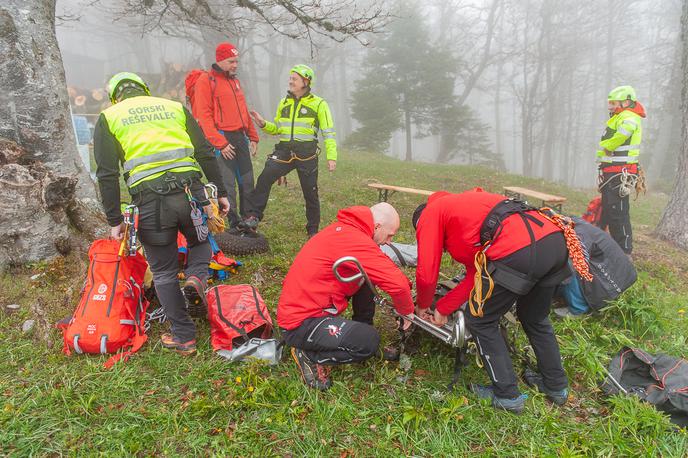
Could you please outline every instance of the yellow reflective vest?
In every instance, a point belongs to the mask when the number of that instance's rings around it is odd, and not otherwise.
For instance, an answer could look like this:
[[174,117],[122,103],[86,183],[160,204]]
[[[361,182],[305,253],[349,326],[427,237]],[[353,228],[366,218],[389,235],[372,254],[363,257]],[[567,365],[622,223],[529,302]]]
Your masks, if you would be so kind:
[[194,158],[194,148],[186,129],[186,117],[183,107],[180,103],[162,98],[147,96],[138,96],[126,99],[108,108],[102,112],[107,122],[110,131],[122,146],[124,153],[122,160],[126,183],[130,189],[145,181],[154,179],[169,171],[176,172],[197,171],[201,174],[201,170]]
[[327,160],[337,160],[337,154],[336,135],[332,117],[327,101],[311,93],[309,93],[297,100],[293,95],[289,94],[281,100],[277,108],[276,115],[273,122],[267,121],[263,129],[266,133],[279,136],[281,143],[292,142],[318,142],[318,131],[322,132],[326,153]]
[[606,124],[606,130],[600,141],[599,145],[602,149],[597,151],[597,158],[599,163],[620,165],[638,163],[642,136],[641,116],[634,112],[629,110],[624,110],[610,117]]

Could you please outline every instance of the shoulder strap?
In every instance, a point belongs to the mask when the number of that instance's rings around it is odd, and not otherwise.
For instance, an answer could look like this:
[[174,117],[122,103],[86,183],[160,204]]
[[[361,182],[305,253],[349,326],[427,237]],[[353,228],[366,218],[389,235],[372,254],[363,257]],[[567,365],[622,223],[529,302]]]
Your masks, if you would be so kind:
[[241,335],[247,341],[250,339],[244,329],[238,327],[226,319],[222,311],[222,307],[221,302],[219,291],[219,287],[215,287],[214,290],[215,296],[216,298],[219,315],[220,320],[228,326],[233,329]]
[[389,248],[390,247],[397,257],[402,267],[408,267],[408,265],[400,250],[392,243],[388,244]]
[[503,221],[512,214],[523,213],[529,211],[537,211],[537,208],[531,206],[520,200],[514,199],[505,199],[496,204],[490,211],[483,221],[480,230],[480,245],[482,246],[489,242],[493,241],[498,235]]

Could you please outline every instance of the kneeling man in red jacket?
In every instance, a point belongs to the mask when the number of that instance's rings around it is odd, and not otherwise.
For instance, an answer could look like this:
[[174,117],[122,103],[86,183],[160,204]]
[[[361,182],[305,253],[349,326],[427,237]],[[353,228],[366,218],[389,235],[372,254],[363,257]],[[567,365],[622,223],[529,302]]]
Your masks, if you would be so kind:
[[[303,380],[310,387],[326,391],[330,386],[329,371],[333,365],[363,361],[377,353],[380,341],[378,331],[372,326],[374,313],[373,293],[365,284],[359,287],[356,283],[341,283],[334,275],[332,266],[343,255],[357,258],[373,283],[389,294],[397,311],[404,316],[414,313],[410,282],[378,245],[390,243],[399,227],[399,215],[389,203],[380,203],[370,207],[356,206],[339,210],[336,221],[308,241],[297,255],[283,283],[283,288],[278,304],[277,319],[286,343],[292,347],[292,354],[300,370]],[[351,321],[340,316],[348,306],[348,298],[352,298],[353,315]],[[351,267],[341,266],[340,272],[344,277],[355,274]],[[407,320],[405,327],[411,326]]]
[[[466,315],[466,323],[474,338],[492,385],[471,385],[478,397],[491,399],[493,406],[518,413],[524,408],[525,396],[520,393],[509,353],[499,329],[499,320],[516,303],[517,315],[535,353],[541,377],[532,382],[554,402],[562,405],[567,399],[567,378],[562,366],[559,347],[548,315],[556,285],[570,275],[567,246],[562,230],[549,219],[521,202],[509,200],[501,195],[489,193],[478,188],[459,194],[440,192],[430,195],[427,206],[422,205],[415,211],[413,219],[418,245],[418,255],[416,277],[417,305],[420,310],[431,307],[442,255],[445,251],[455,260],[466,266],[466,278],[436,304],[434,315],[426,314],[426,318],[441,326],[447,322],[447,316],[459,309],[466,302],[475,286],[476,266],[476,253],[482,250],[487,259],[485,271],[481,272],[483,297],[488,297],[477,311],[474,306]],[[486,293],[491,289],[485,275],[489,272],[494,283],[491,295]]]

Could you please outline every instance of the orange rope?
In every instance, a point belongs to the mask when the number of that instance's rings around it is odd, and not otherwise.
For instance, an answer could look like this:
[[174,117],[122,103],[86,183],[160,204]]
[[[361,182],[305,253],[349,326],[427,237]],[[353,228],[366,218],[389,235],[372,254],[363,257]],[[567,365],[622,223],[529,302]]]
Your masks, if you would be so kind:
[[[494,282],[487,269],[487,257],[484,250],[487,246],[483,246],[480,251],[477,252],[474,259],[474,265],[476,269],[473,288],[469,297],[469,307],[471,315],[475,317],[483,317],[483,307],[486,301],[490,298],[494,288]],[[484,274],[489,286],[487,293],[483,296],[482,280]],[[478,304],[477,311],[475,307],[474,300]]]
[[593,277],[590,272],[588,263],[585,256],[583,246],[574,229],[574,224],[572,220],[559,214],[548,208],[541,208],[538,212],[562,230],[564,234],[568,251],[574,268],[582,278],[589,282],[593,281]]

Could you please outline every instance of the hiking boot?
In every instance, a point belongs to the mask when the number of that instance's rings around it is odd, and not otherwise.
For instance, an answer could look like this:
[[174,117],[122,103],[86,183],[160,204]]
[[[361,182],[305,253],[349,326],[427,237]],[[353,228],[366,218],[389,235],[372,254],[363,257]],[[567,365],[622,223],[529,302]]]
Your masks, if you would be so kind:
[[254,216],[249,216],[237,224],[238,229],[243,232],[250,232],[255,233],[257,229],[258,225],[260,221]]
[[292,356],[296,363],[300,371],[302,379],[307,386],[323,391],[329,390],[332,381],[328,378],[332,367],[317,364],[310,360],[303,350],[292,347],[291,352]]
[[554,308],[553,310],[556,318],[564,319],[569,318],[573,318],[575,319],[582,318],[584,314],[575,314],[570,311],[568,307],[561,307],[559,308]]
[[169,349],[173,350],[182,355],[187,356],[194,354],[196,351],[196,340],[194,339],[183,343],[178,340],[168,333],[166,333],[161,335],[161,343],[163,347]]
[[182,290],[187,302],[187,308],[191,317],[203,317],[207,316],[207,304],[205,294],[205,284],[196,276],[189,276],[183,286]]
[[505,410],[517,414],[522,413],[527,395],[523,394],[513,399],[505,398],[501,398],[494,395],[493,388],[491,385],[487,385],[471,384],[471,390],[481,399],[491,399],[493,407]]
[[399,361],[401,353],[401,349],[397,346],[393,346],[389,345],[391,346],[386,346],[382,348],[378,348],[376,355],[383,360],[392,362]]
[[551,390],[546,387],[543,380],[542,375],[527,368],[523,374],[524,381],[530,386],[535,388],[540,392],[545,394],[550,401],[559,406],[563,406],[568,401],[568,389],[566,388],[559,390]]

